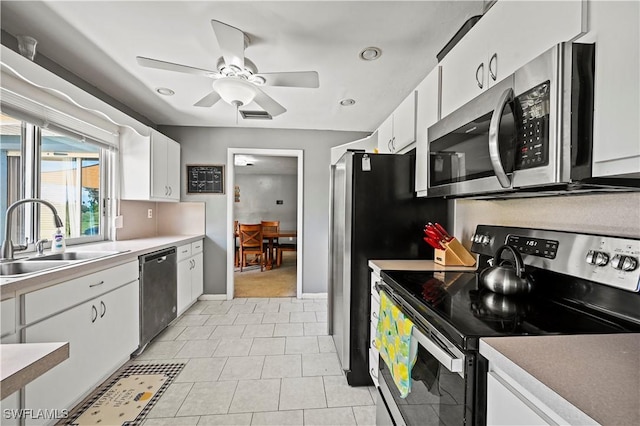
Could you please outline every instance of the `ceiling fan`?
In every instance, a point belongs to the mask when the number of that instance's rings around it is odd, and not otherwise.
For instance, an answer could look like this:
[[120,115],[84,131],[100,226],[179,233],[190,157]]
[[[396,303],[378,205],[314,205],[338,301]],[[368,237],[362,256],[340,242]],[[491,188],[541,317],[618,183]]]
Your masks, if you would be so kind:
[[286,112],[286,109],[263,91],[259,86],[275,86],[309,88],[315,88],[319,87],[318,73],[314,71],[298,72],[260,73],[254,63],[244,56],[244,51],[248,43],[249,39],[241,30],[216,20],[212,20],[211,24],[222,55],[217,61],[217,71],[203,69],[139,56],[135,57],[140,66],[203,76],[214,79],[213,84],[213,90],[193,105],[199,107],[211,107],[221,99],[237,108],[254,102],[272,116],[276,116]]

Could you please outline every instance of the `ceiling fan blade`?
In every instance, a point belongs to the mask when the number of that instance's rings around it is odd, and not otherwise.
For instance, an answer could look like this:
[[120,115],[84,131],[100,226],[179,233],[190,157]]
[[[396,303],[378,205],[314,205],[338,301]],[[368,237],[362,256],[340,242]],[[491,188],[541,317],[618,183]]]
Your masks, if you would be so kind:
[[287,111],[286,109],[263,91],[257,87],[255,87],[256,95],[253,101],[273,117],[281,114]]
[[197,68],[149,58],[137,56],[136,58],[139,65],[149,68],[159,69],[190,74],[199,75],[209,77],[217,77],[221,75],[218,72],[214,71]]
[[201,107],[210,107],[212,106],[221,99],[220,95],[215,91],[212,91],[195,104],[194,105],[194,106]]
[[261,73],[256,75],[262,76],[266,81],[265,85],[272,86],[298,87],[303,88],[319,88],[319,82],[318,73],[314,71],[308,71],[306,72],[290,72],[268,73]]
[[245,36],[243,32],[236,28],[212,19],[211,23],[214,33],[222,53],[222,55],[227,66],[231,65],[235,65],[243,69],[244,65]]

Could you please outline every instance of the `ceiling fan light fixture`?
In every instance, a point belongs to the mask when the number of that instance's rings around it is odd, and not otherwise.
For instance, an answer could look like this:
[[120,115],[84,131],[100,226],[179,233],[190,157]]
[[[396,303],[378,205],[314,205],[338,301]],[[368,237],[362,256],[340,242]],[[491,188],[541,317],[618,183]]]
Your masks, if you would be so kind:
[[368,47],[363,49],[359,54],[359,58],[365,61],[371,61],[376,60],[381,56],[382,52],[380,48],[371,46],[373,47]]
[[249,79],[250,82],[259,86],[261,86],[265,84],[266,83],[266,79],[264,77],[260,76],[252,75]]
[[241,106],[249,104],[254,100],[256,93],[251,84],[238,77],[231,77],[223,79],[215,80],[213,84],[213,88],[225,102],[234,106]]

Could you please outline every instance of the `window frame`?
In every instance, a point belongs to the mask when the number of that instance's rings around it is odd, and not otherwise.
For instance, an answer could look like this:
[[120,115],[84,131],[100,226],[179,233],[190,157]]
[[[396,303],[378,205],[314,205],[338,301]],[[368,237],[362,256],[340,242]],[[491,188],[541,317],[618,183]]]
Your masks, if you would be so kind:
[[[63,135],[80,143],[86,143],[96,147],[99,151],[98,159],[100,167],[100,176],[99,201],[98,212],[100,219],[100,225],[98,234],[65,238],[66,245],[74,245],[104,241],[108,239],[112,233],[109,218],[111,213],[114,190],[113,169],[115,161],[115,151],[101,144],[86,140],[81,140],[65,134]],[[40,166],[42,159],[42,136],[41,127],[26,120],[17,118],[21,122],[22,134],[20,151],[21,155],[21,181],[18,189],[19,199],[32,198],[41,198],[42,176]],[[51,240],[51,235],[41,235],[40,214],[51,214],[38,203],[25,204],[24,209],[17,209],[13,212],[12,223],[14,224],[18,222],[17,216],[22,215],[21,219],[24,226],[22,234],[14,244],[18,244],[25,240],[28,246],[26,252],[34,251],[37,235],[42,239]],[[79,168],[82,164],[81,158],[79,156]],[[49,241],[45,247],[51,246]],[[7,208],[11,205],[7,201]]]

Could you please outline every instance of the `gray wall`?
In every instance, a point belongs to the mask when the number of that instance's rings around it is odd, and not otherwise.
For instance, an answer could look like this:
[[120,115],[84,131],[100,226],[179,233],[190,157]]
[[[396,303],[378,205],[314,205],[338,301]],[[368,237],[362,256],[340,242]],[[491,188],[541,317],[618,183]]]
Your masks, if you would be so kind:
[[[240,202],[234,202],[234,219],[242,223],[258,223],[262,220],[280,220],[280,230],[296,230],[297,196],[297,175],[279,175],[239,174],[236,167],[235,183],[240,189]],[[282,200],[284,204],[277,204],[275,200]]]
[[181,201],[202,201],[206,203],[206,233],[204,254],[205,294],[226,294],[226,251],[227,239],[231,235],[226,223],[227,195],[211,195],[187,194],[185,186],[185,164],[226,164],[227,148],[286,149],[302,149],[304,153],[304,175],[303,222],[304,232],[303,251],[303,293],[322,293],[328,290],[328,263],[330,152],[331,147],[363,138],[366,134],[359,132],[343,132],[299,130],[230,128],[172,127],[160,127],[161,132],[179,142],[181,146]]

